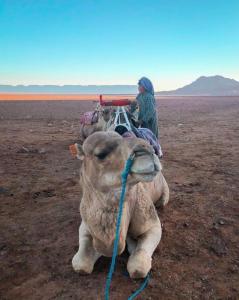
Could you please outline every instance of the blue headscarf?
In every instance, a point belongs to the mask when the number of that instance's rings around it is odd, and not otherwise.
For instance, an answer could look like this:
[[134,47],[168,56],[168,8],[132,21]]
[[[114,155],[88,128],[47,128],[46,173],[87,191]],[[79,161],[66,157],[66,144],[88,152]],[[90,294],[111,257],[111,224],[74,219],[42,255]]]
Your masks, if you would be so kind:
[[146,77],[142,77],[138,82],[138,85],[142,86],[143,88],[144,86],[144,89],[153,95],[154,95],[154,90],[152,82],[147,78]]

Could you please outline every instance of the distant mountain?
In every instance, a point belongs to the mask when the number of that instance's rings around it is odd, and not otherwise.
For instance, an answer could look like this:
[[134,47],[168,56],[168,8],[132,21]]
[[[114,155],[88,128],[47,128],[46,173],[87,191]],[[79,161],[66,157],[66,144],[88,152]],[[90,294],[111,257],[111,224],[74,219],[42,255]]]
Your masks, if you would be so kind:
[[0,85],[0,93],[45,93],[50,94],[48,93],[57,94],[137,94],[137,85],[65,85],[61,86],[57,85],[15,85],[17,86],[9,85]]
[[202,76],[200,77],[196,80],[190,84],[178,89],[170,91],[166,91],[158,92],[157,95],[193,95],[216,96],[239,96],[239,82],[235,80],[216,75],[217,76],[208,76],[210,77]]
[[[0,85],[0,93],[22,93],[61,94],[137,94],[137,85],[62,85],[64,86],[56,85],[15,85],[17,86],[9,85]],[[170,91],[165,91],[157,92],[156,95],[190,95],[213,96],[239,96],[239,82],[235,80],[216,75],[207,77],[206,76],[202,76],[190,84],[178,89]]]

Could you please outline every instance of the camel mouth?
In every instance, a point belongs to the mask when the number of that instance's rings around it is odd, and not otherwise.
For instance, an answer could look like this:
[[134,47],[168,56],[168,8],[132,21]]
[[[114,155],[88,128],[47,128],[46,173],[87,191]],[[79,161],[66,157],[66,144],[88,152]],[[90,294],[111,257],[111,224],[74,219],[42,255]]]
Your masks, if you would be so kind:
[[159,171],[155,169],[154,171],[148,172],[131,172],[134,174],[145,176],[150,176],[148,175],[156,176],[158,172]]
[[131,169],[131,174],[141,180],[146,181],[152,181],[157,174],[158,174],[161,169],[161,166],[159,161],[156,155],[141,152],[140,155],[135,156],[134,162]]
[[150,171],[144,171],[146,172],[141,171],[137,172],[137,171],[130,172],[133,174],[131,175],[136,175],[144,177],[154,177],[158,174],[158,170],[155,169],[155,170],[148,172]]
[[149,182],[153,181],[156,176],[159,173],[155,171],[156,172],[146,173],[132,173],[133,178],[137,180],[135,181],[142,182]]

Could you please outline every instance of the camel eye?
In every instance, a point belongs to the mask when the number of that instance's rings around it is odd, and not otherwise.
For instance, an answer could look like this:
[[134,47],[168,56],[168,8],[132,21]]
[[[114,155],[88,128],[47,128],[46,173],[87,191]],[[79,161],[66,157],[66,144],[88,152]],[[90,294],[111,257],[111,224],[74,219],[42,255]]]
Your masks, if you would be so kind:
[[118,145],[118,143],[111,143],[107,145],[105,145],[107,146],[103,148],[103,147],[96,148],[94,152],[95,157],[96,157],[100,160],[102,161],[116,149]]
[[102,152],[100,153],[96,155],[95,155],[99,160],[103,160],[107,157],[108,153],[106,152]]

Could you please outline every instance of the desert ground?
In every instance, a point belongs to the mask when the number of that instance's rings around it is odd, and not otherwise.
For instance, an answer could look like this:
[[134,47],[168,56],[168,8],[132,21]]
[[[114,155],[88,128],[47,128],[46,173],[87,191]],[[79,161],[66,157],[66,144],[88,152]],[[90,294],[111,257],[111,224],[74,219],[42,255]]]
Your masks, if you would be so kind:
[[[79,114],[93,107],[93,101],[0,101],[0,250],[0,300],[103,299],[104,289],[110,259],[102,257],[97,262],[93,273],[88,276],[81,276],[74,272],[71,266],[71,260],[78,247],[78,228],[81,221],[79,211],[81,188],[78,182],[80,162],[72,157],[68,149],[69,145],[77,141],[79,133]],[[173,299],[239,299],[239,170],[239,97],[172,97],[158,99],[161,144],[164,152],[163,164],[164,174],[170,187],[171,195],[168,206],[158,212],[163,225],[162,239],[153,257],[153,266],[149,285],[137,299],[156,300]],[[117,265],[111,289],[111,299],[116,300],[126,299],[139,286],[141,281],[129,279],[126,272],[127,251],[117,259]]]

